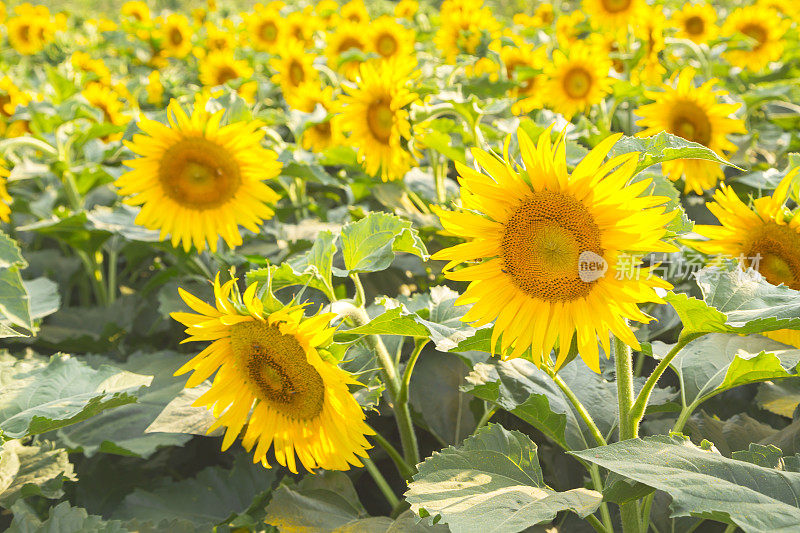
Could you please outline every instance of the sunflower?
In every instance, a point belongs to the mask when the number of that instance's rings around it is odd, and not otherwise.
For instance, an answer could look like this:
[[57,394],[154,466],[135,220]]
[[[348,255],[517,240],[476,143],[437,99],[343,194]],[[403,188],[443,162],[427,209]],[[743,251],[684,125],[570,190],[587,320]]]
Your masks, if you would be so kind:
[[176,371],[175,376],[194,371],[185,386],[189,388],[197,386],[216,372],[211,388],[197,399],[193,405],[208,407],[217,419],[208,432],[223,426],[227,428],[222,444],[223,452],[242,434],[242,445],[249,451],[255,447],[253,460],[269,468],[267,453],[272,446],[276,462],[297,473],[296,456],[305,469],[348,470],[350,465],[363,466],[358,457],[367,457],[366,449],[371,447],[364,436],[375,433],[366,425],[363,411],[349,391],[349,386],[359,384],[352,376],[321,356],[320,351],[331,343],[334,330],[328,324],[337,315],[328,313],[305,318],[303,305],[281,305],[271,297],[267,308],[256,295],[257,284],[251,284],[240,298],[231,299],[236,278],[220,286],[219,276],[214,280],[215,308],[180,288],[180,296],[195,313],[175,312],[171,317],[186,326],[187,341],[213,341],[210,345]]
[[[745,132],[743,120],[730,116],[740,108],[739,104],[720,103],[727,94],[724,90],[713,90],[716,80],[711,80],[697,87],[692,84],[695,71],[689,66],[672,76],[663,91],[646,91],[645,96],[656,102],[639,107],[636,112],[642,118],[636,123],[645,128],[638,136],[650,136],[664,131],[703,145],[720,154],[726,151],[730,153],[736,151],[736,146],[726,138],[728,134]],[[713,187],[724,175],[718,163],[693,159],[683,159],[662,163],[662,172],[674,181],[685,177],[684,192],[694,191],[698,194]]]
[[646,5],[644,0],[582,0],[581,7],[581,11],[587,15],[593,26],[614,29],[626,28],[639,23],[642,10]]
[[400,0],[395,7],[394,14],[396,18],[412,20],[416,14],[419,8],[419,3],[415,0]]
[[236,60],[232,51],[216,51],[208,54],[201,62],[199,77],[202,84],[207,87],[213,87],[222,85],[229,81],[241,78],[248,78],[252,76],[253,70],[246,60]]
[[441,24],[434,38],[434,42],[439,50],[443,52],[447,63],[454,64],[459,54],[474,55],[479,55],[480,48],[488,46],[489,42],[498,37],[500,32],[500,24],[494,17],[490,9],[477,0],[445,0],[441,7]]
[[370,20],[369,14],[363,1],[361,0],[351,0],[340,7],[339,14],[342,19],[357,24],[367,24]]
[[188,20],[184,15],[172,14],[161,20],[160,31],[162,41],[161,45],[167,56],[182,58],[186,57],[192,50],[192,46],[191,37],[193,33]]
[[505,73],[507,80],[519,82],[519,86],[512,88],[509,92],[510,97],[520,99],[512,107],[512,113],[517,114],[524,114],[542,106],[542,99],[540,92],[543,79],[541,72],[547,62],[546,49],[542,47],[537,48],[522,41],[513,46],[502,46],[499,54],[504,66]]
[[308,6],[302,11],[294,12],[287,15],[283,21],[282,35],[286,38],[295,40],[301,42],[306,46],[312,44],[317,25],[317,19],[312,15],[310,6]]
[[270,67],[276,72],[272,77],[272,81],[280,86],[287,104],[296,109],[306,112],[313,111],[313,104],[308,101],[307,95],[309,91],[319,91],[318,71],[313,66],[314,55],[307,53],[301,42],[290,39],[285,42],[281,48],[280,56],[270,60]]
[[0,116],[10,117],[15,113],[17,106],[26,106],[31,99],[29,95],[14,84],[10,77],[6,76],[0,78]]
[[677,29],[676,37],[689,39],[698,44],[707,43],[716,37],[718,32],[716,11],[712,5],[703,3],[704,4],[687,4],[680,10],[673,13],[670,22],[673,27]]
[[327,58],[328,66],[342,73],[349,79],[353,79],[357,74],[362,61],[358,58],[343,56],[343,54],[354,51],[362,52],[362,56],[370,51],[369,29],[361,25],[349,22],[345,22],[338,25],[327,37],[325,52]]
[[[786,175],[772,195],[753,200],[751,209],[739,198],[731,186],[724,186],[715,193],[713,202],[707,204],[708,208],[716,217],[721,225],[694,225],[694,232],[708,239],[704,241],[686,241],[691,246],[706,254],[739,259],[744,267],[751,267],[759,271],[769,283],[776,285],[782,284],[794,290],[800,290],[800,207],[791,212],[786,207],[788,194],[792,181],[800,175],[800,169],[795,169]],[[800,331],[781,330],[763,334],[784,343],[800,347]]]
[[549,104],[552,109],[568,118],[600,102],[606,94],[610,91],[612,79],[608,75],[611,63],[607,55],[598,56],[592,47],[582,43],[578,42],[568,48],[567,55],[560,50],[554,50],[552,63],[545,70],[546,80],[544,85],[543,92],[548,95]]
[[660,9],[647,8],[648,14],[635,28],[634,33],[639,38],[644,52],[637,66],[630,72],[631,84],[638,85],[661,86],[667,69],[661,63],[659,55],[665,49],[664,30],[667,21]]
[[243,15],[247,28],[246,34],[250,36],[252,46],[258,50],[271,52],[278,50],[282,35],[281,31],[282,17],[278,9],[273,7],[266,7],[260,4],[256,4],[254,13]]
[[206,37],[205,45],[208,52],[226,52],[231,51],[235,48],[234,39],[231,34],[231,30],[218,27],[212,23],[205,23]]
[[55,29],[49,10],[44,6],[34,6],[28,3],[24,3],[15,7],[16,16],[10,17],[5,24],[9,42],[16,51],[24,55],[32,55],[39,52],[52,40]]
[[[609,332],[637,350],[640,346],[625,319],[647,322],[653,320],[637,307],[644,302],[664,303],[654,289],[672,286],[653,275],[651,269],[639,267],[638,256],[653,252],[673,252],[677,248],[662,241],[666,234],[665,226],[676,214],[664,209],[667,198],[641,194],[650,186],[649,178],[627,185],[634,175],[638,154],[630,153],[602,162],[620,135],[606,138],[582,160],[570,175],[567,171],[565,144],[560,141],[553,147],[550,128],[541,135],[536,146],[522,129],[517,132],[524,168],[499,159],[481,150],[473,149],[472,154],[488,176],[456,162],[462,188],[460,211],[438,213],[446,232],[466,238],[467,242],[437,252],[432,258],[450,261],[445,267],[447,279],[471,282],[455,305],[473,304],[462,319],[477,327],[495,320],[491,343],[506,358],[520,357],[530,349],[531,360],[539,366],[558,342],[557,369],[564,363],[574,339],[581,357],[592,370],[599,371],[598,336],[607,356],[609,352]],[[480,262],[459,270],[451,270],[456,264]],[[598,270],[592,271],[583,267],[592,263]]]
[[314,12],[318,19],[323,22],[323,25],[326,29],[329,28],[338,21],[339,4],[334,0],[321,0],[314,5]]
[[128,123],[131,119],[123,113],[125,107],[118,94],[115,90],[100,82],[89,82],[80,94],[93,106],[101,110],[105,121],[115,125],[123,125]]
[[386,16],[378,18],[371,22],[369,27],[370,31],[371,49],[384,59],[394,57],[405,57],[413,54],[415,40],[413,31],[406,28],[397,22],[392,17]]
[[149,21],[151,16],[149,8],[145,2],[138,0],[131,0],[124,3],[121,8],[121,13],[123,17],[129,18],[137,22],[141,23]]
[[8,171],[5,167],[5,161],[0,157],[0,221],[9,222],[11,210],[9,205],[12,201],[12,197],[8,193],[6,186],[6,180],[9,175]]
[[754,5],[737,9],[729,15],[723,26],[723,33],[728,36],[741,34],[751,39],[753,44],[741,49],[730,49],[723,55],[735,66],[757,72],[766,67],[770,62],[780,60],[785,46],[784,36],[790,22],[780,18],[775,11],[762,5]]
[[379,172],[383,181],[399,179],[409,170],[412,156],[403,148],[401,140],[411,138],[409,115],[406,107],[417,99],[417,95],[407,88],[413,64],[408,63],[408,58],[397,58],[379,62],[368,62],[362,65],[356,88],[346,88],[347,95],[341,97],[342,128],[350,133],[350,142],[358,151],[358,157],[368,174],[375,175]]
[[[335,115],[326,118],[322,121],[310,124],[302,133],[301,142],[304,149],[316,152],[321,152],[331,147],[343,144],[344,140],[341,129],[339,116]],[[321,105],[328,115],[335,111],[335,105],[333,97],[333,87],[327,86],[321,91],[316,91],[315,95],[310,99],[314,106]]]
[[577,10],[567,14],[560,16],[556,19],[556,39],[562,47],[570,46],[578,41],[580,36],[584,30],[585,26],[585,16],[581,11]]
[[111,79],[111,75],[109,70],[106,66],[104,61],[100,59],[92,59],[90,55],[84,52],[76,51],[71,56],[70,61],[73,67],[78,70],[88,73],[94,74],[95,78],[107,85],[110,84]]
[[791,20],[796,21],[800,18],[800,7],[795,0],[757,0],[756,5],[767,7],[772,9]]
[[193,245],[201,252],[207,243],[212,252],[216,251],[218,237],[222,237],[230,248],[241,245],[242,239],[237,227],[241,225],[254,232],[258,232],[260,223],[274,214],[268,205],[279,198],[262,180],[278,176],[281,166],[274,151],[261,148],[260,143],[264,135],[259,122],[241,122],[220,126],[223,110],[211,114],[205,109],[207,100],[196,98],[192,115],[188,116],[174,99],[167,108],[169,126],[141,117],[138,126],[145,133],[134,135],[133,142],[125,144],[141,158],[124,162],[132,169],[116,181],[120,195],[130,196],[125,203],[143,206],[135,221],[150,229],[160,229],[162,240],[170,233],[173,247],[181,241],[186,252]]

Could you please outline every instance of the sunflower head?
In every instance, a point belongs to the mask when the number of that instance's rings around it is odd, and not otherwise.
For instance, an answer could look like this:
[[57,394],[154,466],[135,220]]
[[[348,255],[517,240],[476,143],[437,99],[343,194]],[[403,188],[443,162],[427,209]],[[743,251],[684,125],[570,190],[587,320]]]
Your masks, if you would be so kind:
[[279,198],[263,181],[278,175],[281,167],[274,152],[260,147],[264,135],[259,122],[240,122],[220,125],[224,110],[213,112],[207,110],[208,98],[197,97],[192,114],[188,115],[174,99],[167,108],[168,125],[141,117],[138,126],[145,133],[134,135],[133,141],[125,144],[140,158],[124,162],[133,169],[122,175],[116,182],[120,194],[127,197],[126,203],[143,206],[135,221],[149,228],[160,230],[161,240],[170,234],[173,247],[181,243],[188,252],[193,244],[199,252],[207,246],[215,252],[220,235],[231,248],[243,243],[238,227],[242,225],[250,231],[258,232],[260,223],[274,214],[269,206]]
[[[610,332],[636,349],[639,345],[626,320],[651,321],[637,306],[645,302],[663,302],[654,289],[672,287],[652,274],[651,268],[640,268],[640,258],[650,252],[673,252],[677,248],[663,241],[675,213],[665,209],[667,198],[648,195],[650,179],[632,181],[638,154],[627,154],[602,162],[620,135],[603,140],[569,173],[563,137],[553,146],[550,128],[541,134],[536,145],[521,128],[517,133],[523,165],[517,165],[506,155],[504,160],[476,148],[471,153],[486,175],[456,162],[461,188],[460,210],[438,213],[445,231],[464,238],[466,242],[438,252],[432,258],[449,261],[445,268],[447,279],[471,282],[456,304],[473,304],[462,319],[478,327],[493,321],[492,347],[505,358],[526,355],[536,364],[549,364],[550,351],[558,345],[557,369],[565,362],[574,342],[587,366],[599,372],[598,340],[608,355]],[[453,268],[462,263],[470,265],[457,271]]]
[[253,70],[247,61],[235,59],[233,52],[229,51],[215,51],[208,54],[201,63],[200,68],[200,81],[207,87],[214,87],[242,78],[248,78],[252,76]]
[[400,57],[412,55],[414,51],[414,32],[397,23],[393,17],[383,16],[371,22],[369,26],[370,30],[371,49],[382,58]]
[[15,16],[9,18],[5,24],[9,42],[16,51],[24,55],[32,55],[38,53],[52,40],[56,27],[46,6],[34,6],[29,3],[24,3],[15,7]]
[[582,10],[588,17],[593,26],[602,28],[619,29],[634,25],[639,23],[639,16],[646,5],[643,0],[583,0],[581,6]]
[[723,55],[735,66],[757,72],[765,68],[770,62],[780,60],[785,46],[784,34],[791,23],[779,17],[773,9],[757,4],[750,6],[739,8],[729,15],[724,24],[722,30],[723,34],[727,36],[744,36],[750,42],[741,48],[731,49]]
[[553,51],[553,61],[545,71],[547,78],[544,90],[549,96],[550,104],[554,111],[561,113],[567,117],[571,117],[602,101],[603,97],[610,91],[612,81],[608,74],[611,62],[607,54],[598,56],[593,47],[580,43],[576,43],[569,47],[567,53],[557,50]]
[[367,457],[366,449],[371,448],[364,435],[374,434],[364,421],[366,417],[348,388],[359,383],[330,360],[322,357],[323,349],[331,343],[334,329],[328,326],[335,314],[320,314],[305,318],[304,305],[283,305],[272,295],[268,286],[260,287],[252,283],[241,296],[236,289],[236,278],[220,285],[218,275],[214,282],[215,307],[180,289],[182,299],[195,313],[173,313],[171,317],[187,326],[188,341],[213,342],[177,371],[176,375],[194,371],[185,386],[193,387],[215,374],[211,388],[196,400],[194,405],[208,407],[217,419],[209,430],[227,427],[221,449],[226,450],[241,434],[243,446],[249,451],[255,447],[253,460],[269,467],[267,454],[272,446],[276,461],[297,473],[296,456],[305,469],[348,470],[350,465],[363,466],[358,457]]
[[671,21],[671,25],[677,30],[676,37],[689,39],[698,44],[707,43],[716,37],[718,32],[716,11],[712,5],[703,3],[704,4],[687,4],[680,10],[675,12],[672,16]]
[[150,10],[146,3],[140,0],[129,0],[122,5],[121,10],[122,16],[130,19],[136,22],[141,23],[148,22],[150,19]]
[[334,114],[331,117],[336,108],[333,95],[333,88],[329,86],[320,91],[316,91],[310,98],[314,108],[319,105],[324,109],[328,116],[319,122],[309,124],[302,134],[301,142],[304,149],[311,150],[315,152],[321,152],[333,146],[340,146],[345,142],[341,130],[340,117]]
[[244,33],[249,36],[252,45],[256,50],[273,51],[277,50],[282,39],[281,27],[282,25],[282,18],[278,8],[271,3],[266,7],[258,3],[254,13],[244,15],[245,22],[247,26],[247,32]]
[[192,31],[189,20],[185,15],[172,14],[161,20],[159,31],[159,35],[161,42],[161,46],[166,55],[173,57],[180,58],[186,57],[192,51]]
[[14,83],[10,77],[5,76],[0,79],[0,117],[4,116],[9,117],[14,114],[17,106],[24,106],[30,101],[30,97],[27,92],[21,89]]
[[[736,151],[736,147],[727,137],[730,133],[744,133],[744,121],[732,116],[739,108],[739,104],[721,103],[728,93],[713,88],[717,80],[711,80],[696,87],[694,83],[695,71],[690,67],[686,67],[671,78],[661,91],[646,91],[645,95],[656,102],[641,107],[635,112],[643,118],[637,123],[645,128],[638,136],[649,136],[665,131],[703,145],[719,153]],[[662,164],[662,169],[673,181],[685,177],[685,192],[694,191],[699,194],[712,187],[723,175],[719,164],[700,160],[677,160]]]

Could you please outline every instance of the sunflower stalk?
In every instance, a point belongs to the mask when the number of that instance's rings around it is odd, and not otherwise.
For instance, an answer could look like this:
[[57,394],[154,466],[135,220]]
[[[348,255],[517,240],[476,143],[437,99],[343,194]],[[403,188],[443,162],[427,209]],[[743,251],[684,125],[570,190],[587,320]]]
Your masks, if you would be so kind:
[[[613,337],[619,414],[619,435],[620,441],[637,438],[639,422],[632,415],[632,411],[634,395],[633,380],[633,365],[631,349],[620,338]],[[640,521],[640,515],[638,502],[635,501],[619,505],[624,533],[640,533],[642,529]]]
[[372,460],[367,457],[362,457],[361,459],[365,467],[375,482],[377,486],[392,508],[396,507],[400,501],[393,491],[384,477]]

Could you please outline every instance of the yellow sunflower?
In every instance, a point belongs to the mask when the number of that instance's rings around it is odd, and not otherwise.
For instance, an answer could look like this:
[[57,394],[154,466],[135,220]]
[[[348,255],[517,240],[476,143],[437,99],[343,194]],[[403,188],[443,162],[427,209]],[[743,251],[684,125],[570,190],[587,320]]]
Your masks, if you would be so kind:
[[175,14],[171,14],[161,21],[160,28],[160,35],[162,39],[161,46],[167,56],[182,58],[186,57],[192,50],[192,30],[188,18],[182,15]]
[[[520,357],[530,349],[530,359],[539,366],[558,343],[557,369],[564,363],[575,336],[577,349],[589,368],[599,372],[598,338],[608,357],[611,333],[636,350],[640,346],[625,319],[647,322],[653,320],[637,307],[644,302],[664,303],[654,289],[672,286],[653,275],[650,268],[640,268],[638,258],[650,252],[676,252],[676,247],[662,241],[666,234],[665,227],[676,213],[664,211],[667,198],[642,194],[650,185],[649,178],[628,185],[635,170],[638,154],[630,153],[602,162],[620,135],[609,136],[590,152],[570,174],[567,170],[565,143],[552,144],[550,128],[541,135],[536,146],[521,128],[517,133],[524,168],[477,149],[471,151],[488,176],[456,162],[462,188],[460,211],[438,213],[445,230],[468,241],[438,252],[432,258],[449,261],[445,268],[447,279],[471,282],[456,304],[473,304],[462,320],[481,326],[494,321],[491,343],[496,352],[508,358]],[[450,270],[460,263],[478,262],[459,270]]]
[[395,7],[394,14],[396,18],[412,20],[416,14],[419,8],[419,3],[415,0],[400,0]]
[[[728,95],[725,91],[712,89],[717,80],[711,80],[697,87],[693,86],[694,69],[687,67],[674,74],[662,91],[646,91],[644,96],[656,102],[639,107],[636,112],[641,118],[636,124],[645,128],[638,136],[649,136],[664,131],[703,145],[720,154],[733,153],[737,147],[726,138],[731,133],[745,133],[744,120],[730,116],[739,109],[740,104],[720,103]],[[664,162],[661,170],[672,180],[685,179],[684,192],[695,191],[698,195],[713,187],[723,175],[720,165],[714,162],[692,159]]]
[[[791,182],[800,174],[800,169],[795,169],[786,175],[772,195],[753,200],[751,209],[741,200],[730,186],[724,186],[715,193],[713,202],[707,204],[708,208],[716,217],[721,225],[694,225],[694,231],[709,240],[703,241],[686,241],[691,246],[706,254],[739,259],[745,267],[751,267],[759,271],[769,283],[776,285],[782,284],[794,290],[800,290],[800,207],[791,212],[785,207]],[[763,334],[784,343],[800,347],[800,331],[780,330]]]
[[441,20],[440,27],[434,37],[434,42],[439,50],[444,53],[445,61],[454,65],[459,54],[475,55],[481,45],[487,44],[499,36],[500,30],[500,24],[494,17],[490,8],[483,6],[483,2],[476,0],[445,0],[440,8]]
[[581,34],[584,30],[585,26],[584,22],[586,17],[579,9],[568,14],[559,16],[556,20],[556,38],[560,46],[565,47],[570,46],[578,41]]
[[226,82],[242,78],[249,78],[253,75],[253,70],[246,60],[236,60],[232,51],[215,51],[210,53],[201,61],[200,66],[199,78],[202,84],[207,87],[213,87],[225,84]]
[[270,61],[270,67],[276,72],[272,77],[272,81],[280,86],[285,100],[290,107],[306,112],[313,111],[313,104],[308,101],[307,95],[309,91],[319,90],[318,71],[313,67],[314,55],[306,52],[303,43],[291,39],[284,42],[281,48],[280,55]]
[[[302,133],[301,142],[304,149],[316,152],[321,152],[331,147],[342,145],[344,140],[341,130],[340,119],[339,115],[334,115],[319,122],[310,124]],[[314,106],[320,105],[326,112],[329,115],[335,111],[335,106],[332,87],[328,86],[321,91],[316,91],[315,95],[310,98]]]
[[0,79],[0,116],[11,117],[15,112],[17,106],[26,106],[31,99],[27,92],[19,88],[7,75]]
[[661,64],[660,53],[665,49],[664,30],[667,21],[659,8],[647,9],[648,15],[635,27],[634,33],[640,41],[644,52],[639,62],[630,74],[631,83],[637,85],[661,86],[667,69]]
[[635,25],[641,22],[640,18],[643,8],[647,7],[644,0],[582,0],[581,9],[587,16],[591,22],[593,26],[614,29],[626,28],[631,25]]
[[9,42],[16,51],[24,55],[32,55],[39,52],[52,40],[55,29],[49,10],[44,6],[34,6],[29,3],[25,3],[15,7],[16,16],[10,17],[5,24]]
[[365,54],[371,51],[371,47],[368,28],[359,24],[349,22],[345,22],[338,25],[327,37],[325,52],[328,66],[340,72],[350,79],[354,78],[357,74],[362,61],[357,58],[350,58],[342,57],[346,52],[356,50]]
[[77,51],[72,54],[70,61],[75,69],[95,75],[97,79],[107,85],[111,83],[111,74],[104,61],[100,59],[92,59],[90,55],[81,51]]
[[118,93],[113,89],[99,82],[89,82],[80,94],[93,106],[101,110],[105,121],[117,125],[122,125],[127,124],[132,119],[124,114],[125,107],[124,102],[121,101]]
[[12,197],[8,193],[6,186],[6,180],[9,175],[8,171],[5,167],[5,161],[0,157],[0,221],[9,222],[11,210],[9,205],[12,201]]
[[292,12],[283,19],[282,34],[284,38],[296,40],[307,46],[313,43],[314,34],[317,28],[317,20],[311,12],[311,7],[307,6],[303,11]]
[[338,21],[339,4],[334,0],[320,0],[314,7],[314,13],[323,24],[324,28],[329,28]]
[[500,50],[500,57],[504,66],[506,78],[511,81],[517,81],[519,86],[509,90],[509,96],[519,99],[512,107],[512,113],[517,114],[525,114],[544,105],[541,93],[541,86],[544,79],[541,72],[547,62],[546,47],[536,48],[532,45],[522,41],[513,46],[503,46]]
[[253,460],[269,468],[267,453],[272,446],[276,461],[297,474],[297,457],[305,469],[348,470],[350,465],[363,466],[358,457],[368,457],[365,450],[371,447],[364,435],[375,434],[366,424],[364,412],[349,391],[349,386],[359,384],[352,376],[321,356],[320,351],[331,343],[334,330],[328,324],[337,315],[330,313],[304,318],[304,305],[280,305],[273,298],[267,308],[256,295],[257,284],[251,284],[240,298],[231,299],[236,278],[220,286],[218,275],[214,282],[215,307],[180,289],[180,296],[195,313],[175,312],[171,317],[186,326],[187,341],[213,342],[174,373],[178,375],[193,371],[185,386],[191,389],[216,373],[211,388],[197,399],[193,405],[208,407],[217,419],[208,432],[222,426],[227,427],[222,445],[223,452],[241,435],[243,446],[249,451],[255,447]]
[[707,43],[716,37],[718,33],[716,9],[710,4],[703,3],[701,4],[687,4],[680,10],[673,13],[670,22],[673,28],[677,28],[676,37],[689,39],[698,44]]
[[796,21],[800,20],[800,5],[794,0],[757,0],[756,5],[767,7],[772,9],[791,20]]
[[138,126],[145,134],[135,134],[132,142],[126,144],[139,158],[125,162],[132,170],[122,175],[116,182],[120,195],[127,196],[126,203],[143,206],[135,221],[150,229],[159,229],[162,241],[169,233],[173,247],[181,243],[188,252],[193,244],[199,252],[208,245],[212,252],[216,251],[218,238],[222,237],[231,249],[243,243],[237,225],[258,233],[261,221],[271,217],[274,212],[267,204],[273,203],[279,198],[262,180],[278,176],[281,166],[274,152],[260,147],[264,135],[259,122],[241,122],[220,126],[223,110],[212,114],[206,111],[206,99],[196,98],[192,115],[188,116],[174,99],[167,108],[169,126],[141,117]]
[[369,27],[371,44],[370,48],[376,52],[380,57],[385,58],[411,56],[414,52],[414,47],[415,39],[413,30],[409,30],[397,22],[394,18],[388,16],[384,16],[376,19],[370,23]]
[[612,79],[608,75],[611,63],[607,55],[598,55],[591,46],[581,43],[575,43],[567,49],[566,54],[559,50],[554,50],[552,63],[546,68],[545,73],[547,79],[544,84],[543,93],[548,95],[548,104],[552,109],[568,118],[602,101],[603,97],[610,92]]
[[407,63],[407,57],[377,62],[368,62],[362,65],[356,87],[352,88],[345,88],[347,95],[341,97],[342,128],[350,134],[349,143],[357,149],[359,158],[368,174],[375,175],[379,173],[383,181],[399,179],[411,168],[411,156],[402,145],[402,139],[411,139],[411,131],[407,106],[417,99],[417,95],[409,90],[410,74],[413,64]]
[[231,51],[235,48],[234,39],[231,30],[226,28],[221,28],[211,23],[205,23],[206,35],[206,49],[210,52],[224,52]]
[[346,21],[357,24],[366,24],[370,21],[370,17],[363,0],[352,0],[342,5],[339,11],[339,16]]
[[149,21],[151,16],[149,8],[145,2],[138,0],[129,0],[122,5],[121,10],[121,16],[132,19],[140,23]]
[[727,17],[722,30],[726,36],[741,34],[751,39],[753,44],[749,45],[742,49],[730,49],[723,55],[735,66],[757,72],[766,67],[770,62],[780,60],[785,46],[784,36],[790,22],[777,16],[775,11],[762,5],[754,5],[737,9]]
[[243,15],[247,28],[245,34],[249,36],[253,47],[257,50],[268,51],[270,52],[278,50],[282,35],[281,31],[282,17],[278,9],[273,7],[267,7],[257,4],[253,13]]

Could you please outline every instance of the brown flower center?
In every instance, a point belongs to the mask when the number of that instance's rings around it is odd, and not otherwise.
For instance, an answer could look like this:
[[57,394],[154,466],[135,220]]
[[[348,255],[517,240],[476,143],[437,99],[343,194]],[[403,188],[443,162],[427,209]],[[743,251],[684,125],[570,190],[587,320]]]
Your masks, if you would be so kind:
[[685,21],[685,29],[688,34],[693,36],[697,36],[703,34],[705,27],[705,22],[702,17],[698,16],[692,16]]
[[628,9],[631,5],[632,0],[602,0],[603,6],[607,12],[612,13],[616,13],[624,11]]
[[712,137],[712,126],[705,111],[696,104],[689,101],[677,102],[669,115],[669,126],[670,132],[687,140],[708,146]]
[[590,90],[592,85],[592,78],[590,73],[583,67],[574,67],[565,74],[563,81],[563,87],[568,96],[573,99],[580,99],[586,97]]
[[381,98],[370,104],[367,110],[367,121],[369,129],[375,139],[384,144],[389,144],[390,139],[394,122],[394,113],[391,108],[388,98]]
[[755,268],[771,283],[775,285],[783,284],[794,290],[800,290],[800,235],[787,225],[779,225],[775,223],[770,223],[760,228],[749,240],[748,244],[745,248],[745,265]]

